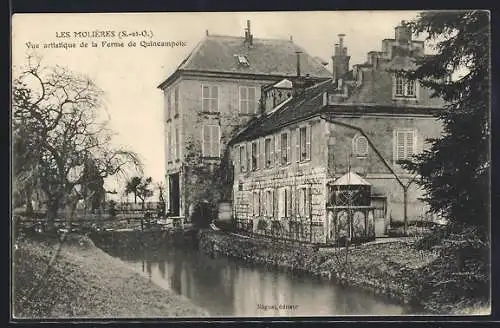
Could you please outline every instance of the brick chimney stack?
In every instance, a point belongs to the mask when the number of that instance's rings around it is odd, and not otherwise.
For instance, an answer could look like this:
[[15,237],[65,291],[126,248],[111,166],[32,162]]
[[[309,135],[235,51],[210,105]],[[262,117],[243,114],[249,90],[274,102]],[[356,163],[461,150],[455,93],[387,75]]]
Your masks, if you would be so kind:
[[395,38],[398,44],[401,45],[408,45],[412,40],[412,35],[410,27],[406,26],[406,23],[403,19],[400,24],[396,27],[395,28]]
[[345,34],[338,34],[339,39],[338,43],[335,44],[334,55],[332,58],[333,68],[333,77],[334,81],[340,78],[349,71],[349,66],[350,56],[347,55],[347,49],[344,45],[344,40]]
[[253,45],[253,35],[251,33],[251,29],[250,20],[247,20],[247,26],[245,30],[245,43],[248,45]]

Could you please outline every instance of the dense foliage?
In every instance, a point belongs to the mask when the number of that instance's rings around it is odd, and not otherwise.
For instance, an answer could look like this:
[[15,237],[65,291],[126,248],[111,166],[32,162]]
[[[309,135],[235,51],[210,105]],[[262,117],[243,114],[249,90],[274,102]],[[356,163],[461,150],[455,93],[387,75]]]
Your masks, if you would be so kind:
[[475,11],[432,11],[424,12],[410,24],[414,32],[427,34],[427,40],[435,44],[436,55],[426,56],[419,60],[419,68],[409,74],[410,78],[418,79],[422,85],[434,91],[434,95],[441,97],[447,102],[446,108],[438,116],[443,125],[443,135],[439,138],[429,140],[430,148],[417,156],[413,163],[406,163],[407,168],[418,174],[421,178],[419,182],[426,192],[426,199],[432,211],[441,215],[453,223],[464,223],[481,227],[483,232],[488,231],[490,196],[489,184],[490,178],[490,128],[489,124],[490,80],[490,17],[487,11],[473,10]]

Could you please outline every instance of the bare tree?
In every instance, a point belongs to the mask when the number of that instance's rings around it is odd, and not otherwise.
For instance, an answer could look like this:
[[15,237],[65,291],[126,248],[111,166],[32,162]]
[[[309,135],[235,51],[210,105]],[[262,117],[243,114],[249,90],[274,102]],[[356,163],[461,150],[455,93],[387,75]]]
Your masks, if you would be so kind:
[[107,120],[102,119],[103,105],[102,98],[104,94],[88,76],[73,72],[59,66],[49,67],[42,66],[41,59],[29,55],[26,65],[13,80],[13,107],[14,179],[19,194],[24,196],[26,203],[30,202],[29,197],[33,190],[40,190],[46,198],[48,224],[53,227],[53,222],[61,209],[69,205],[74,208],[77,201],[83,197],[81,192],[86,181],[85,165],[92,161],[98,176],[104,178],[124,172],[129,168],[136,168],[142,172],[142,166],[136,153],[111,146],[112,134],[107,127]]

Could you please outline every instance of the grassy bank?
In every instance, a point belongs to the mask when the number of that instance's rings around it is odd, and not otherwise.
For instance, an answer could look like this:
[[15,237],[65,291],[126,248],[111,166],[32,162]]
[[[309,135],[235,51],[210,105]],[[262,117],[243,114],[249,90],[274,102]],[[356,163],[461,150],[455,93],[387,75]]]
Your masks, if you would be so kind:
[[[14,303],[13,315],[17,318],[83,318],[87,317],[98,318],[116,318],[167,317],[180,316],[184,317],[205,316],[206,312],[172,291],[163,289],[129,268],[125,263],[108,255],[94,245],[90,239],[80,236],[70,236],[58,252],[60,244],[52,240],[38,241],[25,239],[17,244],[13,254],[14,268],[13,267]],[[57,253],[55,260],[51,261]]]
[[443,253],[433,248],[417,249],[414,244],[415,239],[394,240],[382,243],[378,242],[350,247],[346,254],[346,248],[336,248],[316,250],[310,247],[298,244],[285,244],[271,240],[247,238],[218,231],[204,231],[199,234],[199,248],[210,255],[223,255],[251,262],[305,273],[330,279],[347,286],[355,287],[388,296],[401,302],[413,304],[417,308],[421,308],[424,314],[468,314],[480,312],[484,313],[486,300],[480,299],[471,294],[462,293],[462,286],[455,286],[454,295],[445,294],[442,290],[434,288],[430,281],[435,272],[447,271],[454,259],[441,257]]

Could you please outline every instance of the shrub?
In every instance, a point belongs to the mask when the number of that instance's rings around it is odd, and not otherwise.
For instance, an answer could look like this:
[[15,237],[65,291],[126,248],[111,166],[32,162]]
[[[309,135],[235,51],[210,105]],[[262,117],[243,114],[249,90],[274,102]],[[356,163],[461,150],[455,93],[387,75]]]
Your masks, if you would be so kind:
[[258,223],[257,224],[257,229],[260,230],[266,230],[268,228],[268,224],[267,220],[263,219],[259,219]]

